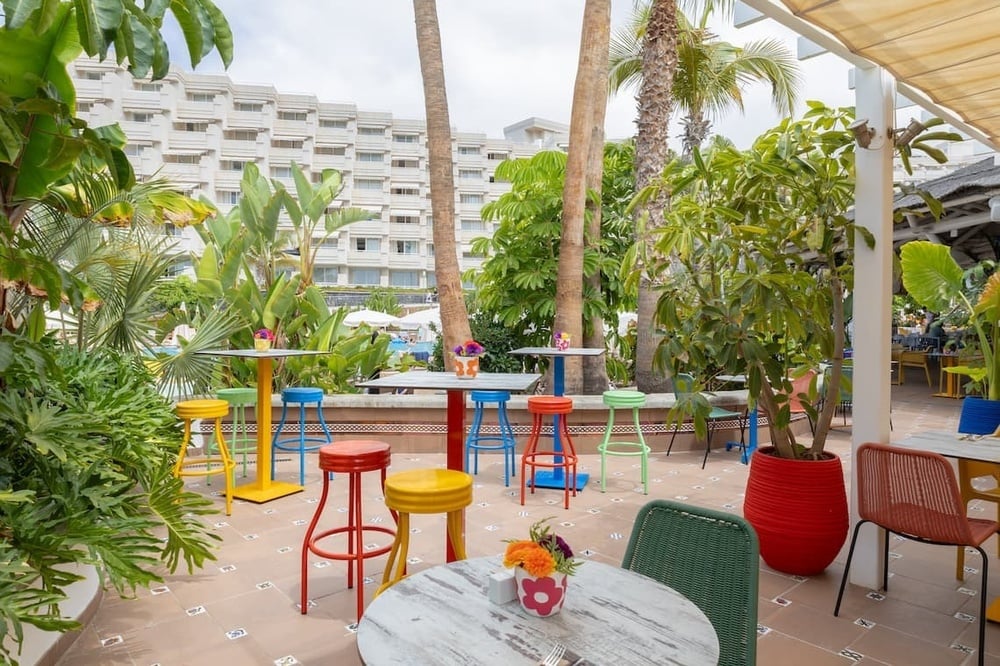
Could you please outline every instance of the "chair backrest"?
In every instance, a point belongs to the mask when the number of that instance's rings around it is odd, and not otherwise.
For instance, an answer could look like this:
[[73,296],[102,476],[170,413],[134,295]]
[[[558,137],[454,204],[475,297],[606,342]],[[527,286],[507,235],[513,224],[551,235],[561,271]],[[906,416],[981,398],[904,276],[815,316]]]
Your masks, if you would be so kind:
[[942,544],[973,545],[974,541],[966,515],[966,511],[952,466],[944,457],[936,453],[871,443],[865,443],[858,448],[856,456],[858,507],[860,517],[897,533]]
[[695,380],[694,376],[686,373],[677,373],[673,379],[673,383],[675,396],[678,396],[682,394],[689,394],[694,392],[695,384]]
[[645,504],[636,517],[622,567],[646,575],[675,589],[696,604],[712,622],[720,643],[719,666],[753,666],[756,662],[759,548],[756,532],[741,516],[667,500],[659,499]]

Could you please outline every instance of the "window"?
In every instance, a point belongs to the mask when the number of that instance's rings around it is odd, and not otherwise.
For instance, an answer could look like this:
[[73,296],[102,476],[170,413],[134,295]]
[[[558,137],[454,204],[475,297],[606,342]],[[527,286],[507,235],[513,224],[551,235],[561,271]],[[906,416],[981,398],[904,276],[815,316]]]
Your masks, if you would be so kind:
[[358,128],[358,134],[365,136],[384,136],[384,128],[380,127],[365,127],[363,126]]
[[206,132],[209,124],[206,122],[179,122],[174,124],[174,129],[178,131],[189,132]]
[[394,133],[392,138],[394,143],[405,143],[414,144],[419,142],[419,136],[415,134],[400,134]]
[[214,102],[215,97],[215,93],[189,93],[187,97],[189,101],[196,102]]
[[319,126],[324,128],[347,129],[347,119],[337,119],[321,118],[319,121]]
[[224,171],[231,171],[242,172],[245,166],[249,162],[236,160],[222,160],[220,163],[220,169]]
[[461,219],[461,227],[462,231],[473,232],[480,232],[484,231],[484,225],[481,220],[465,219]]
[[480,253],[470,252],[462,252],[462,259],[482,259],[485,255]]
[[370,269],[352,268],[349,274],[349,283],[359,285],[378,285],[380,281],[379,268]]
[[392,250],[394,254],[405,255],[417,255],[419,252],[419,242],[415,240],[397,240],[392,242]]
[[233,107],[235,111],[259,113],[263,112],[264,104],[259,102],[254,102],[234,101]]
[[509,154],[505,152],[500,152],[492,151],[487,153],[487,159],[493,161],[502,161],[508,159]]
[[144,112],[126,112],[125,115],[126,120],[139,123],[148,123],[153,121],[153,114]]
[[96,80],[98,81],[102,79],[102,73],[95,71],[85,71],[81,73],[81,77],[86,80]]
[[406,196],[419,196],[420,192],[419,187],[411,185],[403,185],[401,186],[393,186],[391,189],[391,194]]
[[89,101],[77,101],[76,105],[76,109],[78,113],[83,113],[90,112],[92,108],[93,103]]
[[152,82],[135,82],[135,89],[139,91],[150,92],[159,92],[160,88],[160,84]]
[[432,257],[434,256],[434,247],[433,243],[428,243],[426,247],[427,249],[427,256]]
[[127,144],[124,149],[125,155],[132,157],[139,157],[141,154],[141,146],[134,144]]
[[307,121],[307,113],[303,111],[278,111],[278,120],[295,121]]
[[376,179],[356,178],[354,181],[354,185],[355,189],[364,190],[382,190],[382,179]]
[[271,141],[271,146],[274,148],[299,149],[303,148],[303,140],[275,139]]
[[419,224],[419,216],[401,215],[393,215],[389,217],[391,223],[400,224]]
[[338,237],[329,237],[322,239],[316,243],[317,246],[328,249],[332,249],[334,250],[338,248]]
[[223,190],[216,190],[216,199],[217,203],[227,205],[236,205],[239,201],[239,191]]
[[480,155],[480,146],[463,146],[459,145],[458,148],[458,155]]
[[390,286],[401,287],[419,287],[419,273],[416,271],[391,271],[389,273],[389,282]]
[[469,179],[482,180],[482,170],[476,169],[459,169],[459,179]]
[[238,141],[255,142],[257,138],[257,130],[226,130],[223,135],[224,139],[229,140]]
[[354,247],[357,252],[374,253],[378,253],[380,250],[380,239],[374,238],[356,237],[354,240]]
[[483,204],[483,195],[479,194],[473,194],[462,193],[460,196],[460,204]]
[[395,168],[419,168],[419,161],[415,159],[392,159],[391,166]]
[[291,167],[271,167],[270,172],[271,177],[276,178],[284,178],[288,179],[292,178],[292,172]]
[[335,266],[316,266],[313,270],[313,282],[321,284],[335,284],[338,282],[339,274],[339,267]]
[[318,155],[345,156],[345,146],[315,146],[314,153]]
[[163,154],[163,162],[169,164],[200,164],[200,155],[174,154]]
[[358,152],[356,156],[359,162],[376,163],[380,163],[384,162],[384,154],[380,152]]

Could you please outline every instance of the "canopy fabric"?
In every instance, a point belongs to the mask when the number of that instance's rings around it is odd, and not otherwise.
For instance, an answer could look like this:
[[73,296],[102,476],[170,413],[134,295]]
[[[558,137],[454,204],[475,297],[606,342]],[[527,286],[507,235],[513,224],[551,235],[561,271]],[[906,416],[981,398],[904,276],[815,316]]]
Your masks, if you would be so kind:
[[390,326],[396,324],[397,318],[392,315],[383,312],[365,309],[350,312],[344,319],[344,324],[348,326],[354,327],[366,324],[376,327],[381,327]]
[[441,329],[441,316],[440,307],[435,307],[427,309],[416,311],[399,318],[396,322],[396,326],[405,329],[414,329],[433,324]]
[[[951,111],[988,140],[994,149],[1000,148],[1000,49],[1000,4],[994,0],[963,0],[957,3],[932,0],[779,0],[793,15],[831,34],[850,51],[885,68],[900,82],[921,92],[933,103]],[[768,15],[760,1],[747,3]]]

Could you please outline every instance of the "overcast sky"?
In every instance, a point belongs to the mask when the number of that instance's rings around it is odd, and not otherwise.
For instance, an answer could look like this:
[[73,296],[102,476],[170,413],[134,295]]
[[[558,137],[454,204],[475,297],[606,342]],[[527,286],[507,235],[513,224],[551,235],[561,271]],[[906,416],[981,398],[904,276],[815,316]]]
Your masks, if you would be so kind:
[[[323,102],[350,102],[367,111],[386,111],[401,119],[424,118],[424,106],[411,1],[405,0],[290,0],[264,3],[241,0],[215,0],[229,19],[235,35],[235,58],[227,73],[235,82],[272,84],[281,92],[314,94]],[[451,123],[461,131],[485,133],[488,137],[501,138],[503,127],[533,116],[568,124],[579,49],[583,0],[437,0]],[[801,63],[805,83],[801,99],[819,99],[831,105],[854,105],[854,93],[847,88],[847,63],[829,54]],[[717,119],[715,130],[745,148],[757,135],[777,122],[766,86],[756,86],[745,95],[746,113]],[[606,132],[611,139],[635,135],[635,92],[626,91],[609,103]],[[794,35],[770,20],[739,31],[720,23],[715,28],[722,38],[737,44],[772,36],[786,40],[794,53]],[[626,24],[633,6],[633,0],[612,0],[612,31]],[[174,65],[189,69],[186,51],[176,44],[171,49]],[[218,59],[214,54],[198,67],[199,72],[221,71]],[[679,123],[672,123],[670,133],[675,136],[681,132]]]

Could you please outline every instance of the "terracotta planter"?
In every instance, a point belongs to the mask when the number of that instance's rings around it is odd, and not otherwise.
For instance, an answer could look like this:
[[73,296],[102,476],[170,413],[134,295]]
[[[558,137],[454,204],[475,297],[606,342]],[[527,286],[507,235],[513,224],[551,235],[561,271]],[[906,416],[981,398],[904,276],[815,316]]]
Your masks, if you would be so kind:
[[454,359],[456,376],[465,379],[472,379],[476,377],[479,371],[479,357],[469,357],[455,356]]
[[546,577],[534,577],[521,567],[515,567],[514,574],[518,599],[522,607],[528,614],[538,617],[548,617],[559,612],[565,600],[569,577],[563,573],[555,572]]
[[841,460],[834,454],[826,453],[823,460],[790,460],[771,455],[774,447],[763,447],[755,452],[752,457],[744,503],[744,516],[756,530],[759,538],[761,556],[771,568],[788,574],[808,576],[819,574],[830,565],[846,541],[849,524],[848,506]]

